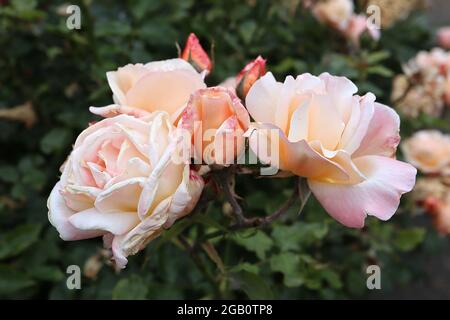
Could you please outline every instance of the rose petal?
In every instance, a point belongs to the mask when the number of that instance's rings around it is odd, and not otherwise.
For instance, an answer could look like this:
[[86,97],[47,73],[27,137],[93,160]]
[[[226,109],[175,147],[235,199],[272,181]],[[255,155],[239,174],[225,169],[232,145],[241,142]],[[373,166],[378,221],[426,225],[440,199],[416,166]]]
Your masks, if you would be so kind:
[[66,241],[79,240],[91,238],[96,237],[102,235],[103,231],[86,231],[80,230],[73,226],[69,221],[70,216],[76,212],[68,208],[65,203],[63,197],[60,193],[61,188],[61,184],[59,181],[54,187],[48,199],[47,206],[49,210],[48,215],[49,220],[52,225],[56,228],[59,233],[61,238]]
[[113,212],[103,213],[94,208],[92,208],[74,214],[69,219],[70,223],[80,230],[104,230],[116,235],[120,235],[125,233],[134,228],[140,221],[140,220],[135,212]]
[[246,97],[246,107],[251,116],[257,121],[262,122],[274,123],[276,107],[282,84],[276,81],[272,73],[268,72],[262,77],[256,81],[250,89]]
[[391,108],[385,105],[378,103],[374,103],[374,113],[368,128],[367,132],[358,149],[354,152],[353,157],[360,157],[366,155],[380,155],[390,157],[394,156],[398,145],[400,141],[399,129],[400,123],[400,119],[397,113]]
[[360,228],[364,227],[364,222],[366,215],[372,215],[377,217],[382,220],[386,220],[390,219],[397,209],[402,194],[410,191],[414,187],[416,173],[416,169],[409,164],[385,157],[377,156],[366,156],[354,160],[356,165],[364,174],[368,179],[358,184],[333,184],[309,179],[308,183],[313,193],[317,199],[331,216],[341,223],[349,227]]

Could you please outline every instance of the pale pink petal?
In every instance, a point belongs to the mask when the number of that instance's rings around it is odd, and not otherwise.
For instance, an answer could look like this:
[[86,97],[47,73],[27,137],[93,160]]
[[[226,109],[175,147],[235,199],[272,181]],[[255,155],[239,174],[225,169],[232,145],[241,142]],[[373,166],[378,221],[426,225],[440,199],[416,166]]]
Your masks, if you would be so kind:
[[[331,161],[312,148],[305,140],[294,142],[290,142],[282,131],[277,127],[267,123],[263,124],[253,124],[246,134],[249,136],[249,146],[262,162],[284,170],[290,171],[296,175],[313,178],[328,177],[334,180],[348,180],[349,176],[341,166]],[[274,153],[269,152],[273,149]]]
[[373,94],[369,93],[361,98],[354,96],[352,107],[353,111],[342,135],[339,147],[346,150],[348,153],[353,154],[360,146],[362,141],[367,134],[372,120],[374,116],[375,108],[374,104],[375,98]]
[[65,203],[62,195],[60,194],[61,184],[59,181],[54,187],[48,199],[47,206],[49,210],[48,215],[49,220],[52,225],[56,228],[59,233],[61,238],[66,241],[79,240],[91,238],[99,236],[105,232],[94,230],[86,231],[78,229],[72,225],[69,221],[70,216],[72,216],[75,212],[67,207]]
[[358,157],[366,155],[380,155],[389,157],[393,157],[395,155],[396,149],[400,141],[399,129],[400,123],[400,119],[397,113],[391,108],[385,105],[379,103],[375,103],[374,113],[367,132],[359,147],[352,156],[354,157]]
[[308,141],[312,141],[316,140],[320,141],[325,148],[329,150],[334,150],[338,144],[345,126],[338,111],[334,106],[330,96],[324,95],[313,95],[313,96],[310,102],[309,121],[310,121],[308,137]]
[[184,60],[179,58],[173,58],[175,59],[170,59],[158,61],[153,61],[146,64],[145,65],[146,70],[150,71],[151,72],[166,72],[178,70],[186,70],[191,72],[195,74],[199,74],[198,73],[191,64]]
[[95,208],[102,212],[136,212],[139,198],[145,181],[144,176],[139,178],[132,178],[128,180],[122,181],[101,192],[98,196],[95,202]]
[[145,110],[149,112],[153,112],[158,110],[165,111],[171,114],[177,111],[179,108],[187,103],[191,94],[198,89],[204,88],[205,84],[199,75],[186,70],[175,70],[167,72],[158,72],[150,73],[141,78],[126,94],[127,105]]
[[164,228],[169,228],[175,221],[189,213],[190,213],[195,206],[202,192],[204,186],[204,182],[202,177],[194,171],[189,169],[189,166],[186,166],[183,173],[183,180],[179,187],[173,195],[169,209],[168,208],[169,215],[168,219],[164,225]]
[[155,238],[163,231],[162,227],[167,220],[168,216],[167,212],[164,214],[152,215],[146,218],[127,234],[119,236],[115,236],[112,242],[112,246],[113,258],[119,268],[124,268],[127,263],[127,256],[135,254],[146,246],[151,240]]
[[[64,198],[66,205],[71,209],[75,211],[81,211],[93,207],[95,200],[97,196],[101,191],[101,189],[95,187],[83,186],[69,184],[61,188],[60,191]],[[63,186],[63,184],[60,185]]]
[[243,136],[244,132],[240,127],[236,116],[232,116],[225,120],[222,124],[217,130],[215,134],[214,143],[214,157],[215,163],[225,165],[230,165],[234,163],[235,158],[239,156],[242,152],[245,146],[245,141]]
[[246,107],[251,116],[258,122],[263,122],[274,123],[275,119],[276,107],[282,84],[276,81],[271,72],[267,72],[266,74],[256,81],[250,89],[246,97]]
[[113,105],[106,106],[102,107],[95,107],[91,106],[89,109],[90,112],[97,115],[104,117],[112,117],[116,116],[120,114],[125,114],[139,118],[144,117],[149,115],[149,112],[142,109],[135,108],[124,105],[113,104]]
[[328,213],[339,222],[349,227],[360,228],[364,227],[364,220],[367,215],[372,215],[382,220],[386,220],[390,219],[397,209],[399,205],[400,198],[402,194],[410,191],[413,187],[415,182],[416,170],[413,166],[387,157],[377,156],[366,156],[354,160],[355,163],[368,179],[358,184],[335,184],[309,179],[308,182],[312,192]]
[[140,221],[136,212],[113,212],[103,213],[94,208],[92,208],[73,214],[69,219],[70,223],[77,228],[81,230],[101,230],[109,232],[116,235],[120,235],[125,233],[134,228]]

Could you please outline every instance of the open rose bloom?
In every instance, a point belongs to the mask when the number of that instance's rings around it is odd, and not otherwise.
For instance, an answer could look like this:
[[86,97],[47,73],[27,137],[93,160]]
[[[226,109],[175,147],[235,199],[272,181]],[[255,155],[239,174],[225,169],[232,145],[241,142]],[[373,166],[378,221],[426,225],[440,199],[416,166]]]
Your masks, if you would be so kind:
[[106,246],[112,248],[114,259],[119,267],[124,267],[127,262],[126,256],[134,254],[178,219],[189,213],[195,205],[203,188],[203,180],[186,163],[173,161],[172,156],[180,146],[168,114],[164,112],[157,112],[145,119],[139,119],[125,114],[103,120],[91,126],[82,132],[76,141],[72,152],[63,167],[61,178],[54,188],[48,200],[49,220],[56,228],[63,240],[77,240],[102,236]]
[[450,135],[446,135],[436,130],[422,130],[417,132],[410,138],[406,140],[402,145],[402,149],[407,161],[409,162],[424,173],[429,173],[446,175],[450,175]]
[[114,116],[123,113],[139,117],[145,116],[156,111],[165,111],[170,114],[173,121],[177,119],[184,109],[192,93],[199,89],[206,87],[203,80],[204,74],[197,72],[187,61],[180,59],[171,59],[169,60],[151,62],[146,64],[130,64],[107,73],[108,82],[113,93],[113,99],[115,104],[104,107],[89,109],[94,113],[106,117]]
[[400,140],[399,131],[399,118],[393,109],[376,102],[373,94],[369,93],[363,96],[355,95],[357,88],[352,82],[343,77],[336,77],[325,73],[317,77],[305,73],[295,78],[288,76],[283,83],[277,82],[270,72],[253,84],[246,98],[246,106],[250,114],[256,120],[250,135],[250,146],[262,162],[274,165],[274,155],[267,156],[258,146],[275,143],[279,145],[279,151],[277,165],[281,169],[306,178],[312,192],[328,213],[341,223],[350,227],[363,227],[366,215],[372,215],[382,220],[388,220],[398,208],[401,195],[411,190],[415,184],[416,169],[409,164],[395,160],[395,151]]

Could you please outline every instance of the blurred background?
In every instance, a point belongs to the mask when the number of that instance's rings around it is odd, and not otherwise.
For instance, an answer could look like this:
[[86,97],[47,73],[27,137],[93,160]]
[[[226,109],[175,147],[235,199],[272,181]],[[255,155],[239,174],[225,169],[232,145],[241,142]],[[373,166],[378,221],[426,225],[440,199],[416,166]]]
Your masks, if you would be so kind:
[[[350,44],[334,29],[310,13],[315,1],[284,0],[280,1],[250,0],[182,0],[72,1],[0,0],[0,211],[0,299],[188,299],[232,298],[321,299],[346,298],[450,298],[449,210],[437,212],[429,203],[435,194],[427,191],[426,196],[414,192],[404,197],[396,215],[388,223],[369,218],[363,230],[347,229],[329,217],[313,198],[299,217],[295,207],[279,221],[264,229],[241,231],[216,238],[192,253],[184,251],[176,238],[181,234],[194,242],[205,234],[219,230],[228,222],[223,213],[227,208],[220,199],[210,203],[204,212],[196,213],[179,222],[168,232],[150,244],[143,252],[130,258],[126,269],[118,273],[111,265],[99,239],[64,243],[48,221],[46,201],[50,191],[58,179],[59,168],[69,153],[77,135],[91,122],[98,119],[88,111],[88,106],[102,106],[111,103],[111,93],[104,74],[126,64],[178,57],[177,42],[181,47],[190,32],[194,32],[214,58],[214,70],[207,79],[208,85],[215,85],[240,71],[244,65],[260,54],[267,59],[267,67],[279,80],[288,74],[328,72],[348,77],[356,83],[360,94],[372,91],[379,101],[396,108],[402,117],[402,137],[406,140],[419,130],[432,129],[449,134],[449,106],[432,107],[436,100],[405,99],[410,91],[398,89],[398,77],[408,76],[409,87],[417,85],[417,77],[405,71],[405,65],[420,52],[438,46],[435,30],[450,23],[450,1],[355,1],[355,12],[364,12],[368,4],[381,6],[381,36],[376,42],[366,34]],[[237,193],[245,199],[243,205],[249,215],[267,215],[279,206],[289,194],[290,179],[255,179],[239,176]],[[69,290],[66,285],[68,265],[79,265],[82,271],[81,290]],[[367,265],[378,264],[381,269],[381,290],[367,290]],[[79,5],[81,15],[81,29],[69,30],[66,25],[69,4]],[[450,198],[449,184],[443,183],[445,198]]]

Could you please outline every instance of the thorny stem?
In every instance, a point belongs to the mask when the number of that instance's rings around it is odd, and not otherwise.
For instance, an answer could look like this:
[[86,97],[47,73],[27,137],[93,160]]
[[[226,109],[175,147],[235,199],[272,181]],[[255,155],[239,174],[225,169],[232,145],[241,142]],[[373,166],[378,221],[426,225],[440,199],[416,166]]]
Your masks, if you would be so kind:
[[[234,192],[231,188],[231,178],[234,173],[233,166],[222,170],[214,172],[213,176],[216,182],[220,187],[232,208],[237,221],[228,228],[232,231],[247,228],[264,226],[271,223],[281,217],[295,202],[299,197],[299,180],[296,181],[292,195],[280,208],[270,215],[265,217],[255,217],[249,218],[245,217],[243,210],[236,199]],[[220,231],[207,236],[215,237],[224,234]],[[308,199],[302,199],[306,201]]]
[[213,173],[213,177],[220,188],[224,193],[228,201],[232,207],[234,213],[239,224],[244,223],[246,219],[244,215],[241,207],[237,201],[233,191],[231,189],[231,178],[234,173],[234,169],[231,165],[230,167],[224,169]]

